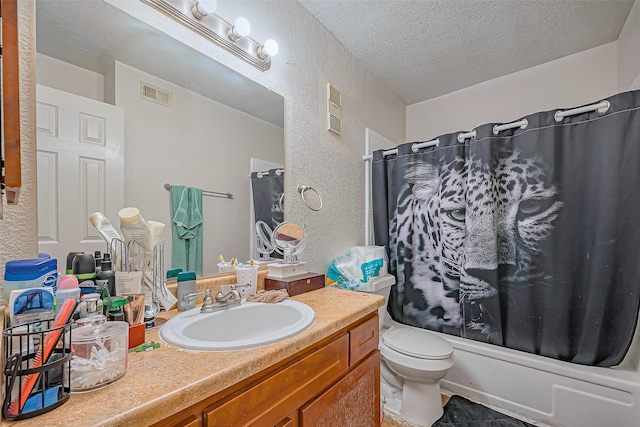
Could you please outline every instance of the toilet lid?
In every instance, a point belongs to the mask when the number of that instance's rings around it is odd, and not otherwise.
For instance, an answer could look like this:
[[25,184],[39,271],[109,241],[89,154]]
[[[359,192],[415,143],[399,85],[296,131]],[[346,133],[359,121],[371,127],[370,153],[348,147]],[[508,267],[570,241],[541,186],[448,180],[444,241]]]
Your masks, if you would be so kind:
[[400,353],[414,357],[424,359],[444,359],[449,357],[453,352],[453,348],[449,342],[442,338],[434,334],[427,331],[414,328],[405,328],[393,327],[383,334],[383,342],[392,349]]

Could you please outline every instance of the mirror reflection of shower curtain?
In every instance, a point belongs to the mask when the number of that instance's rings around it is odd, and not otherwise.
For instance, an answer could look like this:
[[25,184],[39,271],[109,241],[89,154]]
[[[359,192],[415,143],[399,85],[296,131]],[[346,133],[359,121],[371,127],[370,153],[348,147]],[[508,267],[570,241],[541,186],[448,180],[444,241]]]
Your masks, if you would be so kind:
[[284,200],[280,203],[284,190],[284,174],[281,169],[270,169],[267,174],[256,172],[251,173],[251,180],[255,221],[264,221],[272,230],[284,220],[284,213],[280,205],[284,206]]
[[381,150],[373,153],[373,205],[376,244],[388,247],[391,271],[398,280],[392,289],[388,309],[395,321],[585,365],[610,366],[620,364],[629,348],[637,324],[640,301],[640,137],[640,90],[609,97],[610,107],[605,113],[592,111],[555,120],[556,110],[527,115],[528,126],[494,133],[493,123],[476,127],[476,137],[459,142],[457,133],[438,136],[439,146],[413,152],[411,143],[398,146],[398,155],[383,156]]

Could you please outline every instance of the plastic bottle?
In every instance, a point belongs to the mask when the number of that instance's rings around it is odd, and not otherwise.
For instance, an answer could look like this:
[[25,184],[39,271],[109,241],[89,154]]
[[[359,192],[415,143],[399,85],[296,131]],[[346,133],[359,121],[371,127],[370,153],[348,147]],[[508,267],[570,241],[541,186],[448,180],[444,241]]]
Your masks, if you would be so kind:
[[80,318],[90,318],[103,313],[103,303],[101,299],[99,294],[87,294],[83,296],[82,301],[79,305]]
[[80,294],[80,289],[78,286],[78,281],[77,277],[71,274],[66,274],[60,279],[56,293],[56,310],[63,306],[64,301],[67,299],[73,299],[79,302]]
[[153,221],[149,220],[151,221],[147,221],[147,225],[150,231],[151,235],[151,240],[152,248],[154,247],[163,240],[163,235],[165,224],[157,221]]
[[131,241],[137,241],[143,244],[146,251],[150,251],[153,247],[151,237],[151,232],[142,216],[137,208],[132,207],[128,207],[120,210],[118,214],[120,221],[120,227],[127,244]]
[[115,238],[122,240],[122,238],[116,229],[112,226],[110,222],[103,213],[99,212],[95,212],[89,216],[88,220],[98,231],[102,237],[107,243],[110,248],[111,246],[111,241]]
[[183,301],[183,297],[189,294],[196,292],[196,273],[188,271],[179,273],[177,277],[177,296],[178,300],[177,305],[178,311],[184,311],[195,308],[195,298],[189,301]]
[[[153,261],[153,247],[151,237],[151,232],[142,216],[137,208],[132,207],[124,208],[119,211],[120,224],[120,228],[125,238],[127,245],[132,241],[136,241],[142,244],[144,248],[143,270],[145,275],[149,275],[151,266]],[[136,269],[139,264],[140,260],[136,259],[135,254],[133,262]]]
[[74,257],[79,254],[84,254],[84,252],[82,251],[72,251],[74,252],[69,252],[66,259],[66,268],[65,273],[67,274],[71,274],[73,273],[72,266]]
[[81,289],[81,293],[87,294],[88,293],[92,293],[97,292],[95,280],[96,276],[95,267],[95,261],[93,255],[89,254],[78,254],[73,258],[72,269],[73,275],[75,275],[79,282],[79,287],[85,290]]
[[101,269],[96,275],[96,284],[100,293],[104,287],[108,287],[109,295],[112,296],[116,296],[115,273],[112,268],[112,264],[110,254],[105,253],[103,257],[101,265]]

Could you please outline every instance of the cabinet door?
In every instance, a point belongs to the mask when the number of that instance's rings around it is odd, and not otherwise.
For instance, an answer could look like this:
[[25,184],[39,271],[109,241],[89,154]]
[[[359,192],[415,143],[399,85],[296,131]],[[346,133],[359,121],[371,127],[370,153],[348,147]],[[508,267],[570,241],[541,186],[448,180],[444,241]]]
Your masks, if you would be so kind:
[[298,427],[299,423],[298,418],[298,411],[296,410],[295,412],[281,421],[274,426],[276,427]]
[[379,351],[375,349],[373,353],[341,380],[321,395],[301,408],[300,425],[304,427],[348,426],[353,427],[376,427],[380,425],[380,360]]
[[347,335],[343,335],[335,340],[247,390],[205,409],[204,414],[204,425],[208,427],[221,426],[225,427],[248,426],[260,427],[276,425],[283,420],[320,391],[330,386],[348,370],[348,363],[349,341]]

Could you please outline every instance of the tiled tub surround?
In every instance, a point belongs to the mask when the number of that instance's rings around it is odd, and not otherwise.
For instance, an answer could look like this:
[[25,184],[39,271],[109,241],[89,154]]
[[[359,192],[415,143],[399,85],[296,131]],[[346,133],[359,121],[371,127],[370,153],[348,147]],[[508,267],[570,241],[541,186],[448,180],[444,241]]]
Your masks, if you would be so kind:
[[[315,322],[309,329],[296,336],[275,344],[248,350],[224,352],[190,352],[163,344],[160,348],[146,352],[129,354],[128,371],[124,378],[103,389],[83,394],[73,394],[69,401],[56,410],[31,419],[13,423],[4,421],[3,425],[36,426],[52,426],[75,425],[92,426],[101,425],[118,426],[149,425],[164,419],[217,393],[258,374],[263,371],[296,354],[375,311],[384,303],[383,297],[333,288],[325,288],[292,297],[293,299],[309,305],[316,313]],[[146,340],[159,341],[158,329],[147,331]],[[158,317],[172,318],[177,311],[162,312]]]

